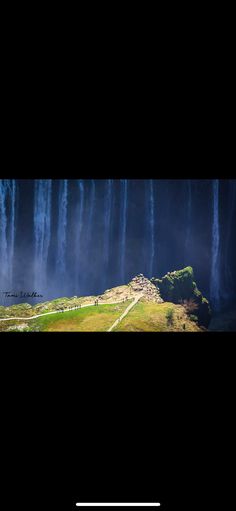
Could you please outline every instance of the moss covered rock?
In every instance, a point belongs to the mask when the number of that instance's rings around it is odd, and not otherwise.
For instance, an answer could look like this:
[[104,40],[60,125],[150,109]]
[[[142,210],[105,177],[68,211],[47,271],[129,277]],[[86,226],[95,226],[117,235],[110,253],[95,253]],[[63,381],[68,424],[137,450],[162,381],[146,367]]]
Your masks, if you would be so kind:
[[177,303],[182,299],[188,299],[192,296],[194,288],[193,274],[193,270],[190,266],[180,270],[172,272],[168,272],[162,279],[153,279],[153,282],[159,287],[162,298],[166,301]]
[[211,312],[209,303],[199,290],[194,279],[193,267],[189,266],[183,269],[171,272],[168,272],[162,279],[154,278],[150,280],[159,288],[160,294],[164,301],[167,301],[175,303],[180,303],[184,300],[194,300],[197,306],[195,313],[198,319],[198,322],[201,326],[208,327],[211,317]]

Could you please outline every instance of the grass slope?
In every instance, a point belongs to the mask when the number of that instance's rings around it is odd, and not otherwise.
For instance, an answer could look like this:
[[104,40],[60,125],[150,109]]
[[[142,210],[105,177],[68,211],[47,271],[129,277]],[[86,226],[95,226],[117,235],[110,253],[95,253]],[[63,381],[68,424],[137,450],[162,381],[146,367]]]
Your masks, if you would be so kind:
[[17,320],[19,321],[0,322],[0,327],[8,331],[31,331],[35,332],[40,331],[53,332],[64,331],[62,332],[73,331],[78,332],[107,331],[108,329],[123,312],[128,307],[130,300],[124,303],[109,305],[104,305],[92,306],[72,311],[50,315],[34,319],[27,322],[27,317],[24,321]]
[[169,302],[158,304],[150,302],[146,302],[141,300],[119,324],[114,331],[150,332],[191,331],[201,331],[198,325],[187,316],[183,306],[174,304]]
[[88,296],[84,297],[73,297],[71,298],[63,297],[46,302],[37,303],[34,307],[27,303],[18,304],[14,305],[8,307],[0,306],[0,317],[31,317],[38,314],[59,310],[65,308],[71,308],[80,305],[80,304],[93,303],[95,298],[94,296]]
[[[48,332],[56,332],[60,331],[65,332],[96,332],[107,331],[117,318],[119,318],[131,302],[131,300],[127,300],[123,303],[104,305],[92,306],[72,311],[50,315],[33,320],[27,321],[27,317],[21,321],[0,322],[0,331],[24,331],[35,332],[39,331]],[[142,298],[121,322],[117,326],[113,331],[125,331],[140,332],[144,331],[153,332],[178,331],[201,331],[198,325],[187,316],[183,306],[167,302],[159,304],[146,301]],[[57,301],[57,305],[61,305],[61,301]]]

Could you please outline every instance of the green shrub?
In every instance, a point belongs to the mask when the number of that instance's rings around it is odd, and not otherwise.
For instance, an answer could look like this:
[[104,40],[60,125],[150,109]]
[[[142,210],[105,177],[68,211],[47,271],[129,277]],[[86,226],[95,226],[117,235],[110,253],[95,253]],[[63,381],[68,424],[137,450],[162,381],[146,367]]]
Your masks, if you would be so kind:
[[168,325],[172,325],[173,323],[173,319],[174,313],[173,309],[168,309],[168,310],[166,314],[167,323]]

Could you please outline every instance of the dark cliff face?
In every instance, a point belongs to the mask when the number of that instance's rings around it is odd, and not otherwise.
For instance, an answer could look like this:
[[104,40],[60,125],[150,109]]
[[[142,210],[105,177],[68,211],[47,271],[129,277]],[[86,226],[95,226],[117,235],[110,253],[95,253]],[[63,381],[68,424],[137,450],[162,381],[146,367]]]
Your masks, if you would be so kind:
[[[236,219],[235,186],[234,182],[220,180],[218,195],[215,199],[215,209],[218,205],[218,227],[215,221],[215,230],[219,235],[219,244],[215,243],[216,258],[213,266],[213,180],[157,180],[150,185],[150,180],[128,180],[126,185],[119,180],[87,180],[79,183],[79,180],[69,180],[63,194],[61,180],[52,181],[50,196],[50,204],[46,204],[46,198],[42,192],[38,192],[38,200],[42,202],[42,219],[40,215],[40,202],[35,219],[36,186],[34,180],[16,180],[15,225],[15,248],[13,260],[13,282],[6,286],[24,290],[41,292],[41,289],[34,289],[36,281],[40,288],[40,273],[44,272],[44,284],[43,288],[44,300],[59,296],[85,295],[101,293],[105,289],[127,282],[135,275],[141,273],[150,278],[154,276],[160,277],[168,272],[190,265],[194,268],[195,278],[204,295],[209,299],[211,290],[211,280],[217,278],[217,286],[212,286],[213,292],[219,293],[221,307],[236,296],[236,281],[233,277],[236,271],[236,238],[232,235]],[[38,232],[38,245],[43,254],[36,254],[36,230],[45,219],[45,215],[50,215],[50,236],[47,238],[44,228]],[[64,265],[66,269],[64,273],[60,269]]]
[[190,315],[192,311],[197,318],[200,326],[208,327],[211,319],[211,309],[208,300],[203,296],[194,279],[194,275],[193,268],[189,266],[181,270],[176,270],[173,272],[168,272],[162,279],[154,278],[151,281],[160,289],[160,294],[164,301],[172,302],[177,304],[184,303]]

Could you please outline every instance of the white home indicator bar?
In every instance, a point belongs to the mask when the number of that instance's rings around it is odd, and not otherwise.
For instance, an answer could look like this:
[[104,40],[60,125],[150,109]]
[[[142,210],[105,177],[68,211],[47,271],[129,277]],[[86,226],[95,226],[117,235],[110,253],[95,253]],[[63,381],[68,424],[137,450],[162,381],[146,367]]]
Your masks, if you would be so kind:
[[150,503],[152,502],[144,503],[130,503],[132,502],[126,503],[109,503],[105,502],[107,503],[76,503],[76,506],[81,507],[159,507],[160,505],[160,503]]

